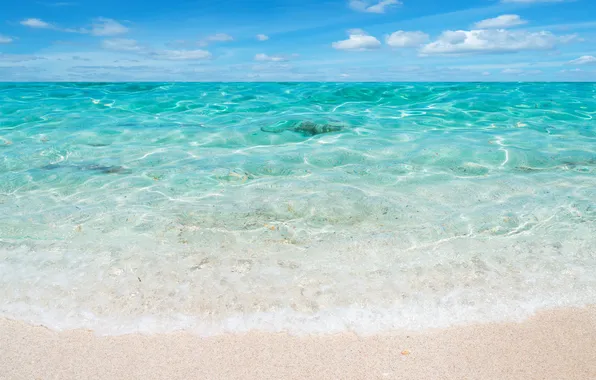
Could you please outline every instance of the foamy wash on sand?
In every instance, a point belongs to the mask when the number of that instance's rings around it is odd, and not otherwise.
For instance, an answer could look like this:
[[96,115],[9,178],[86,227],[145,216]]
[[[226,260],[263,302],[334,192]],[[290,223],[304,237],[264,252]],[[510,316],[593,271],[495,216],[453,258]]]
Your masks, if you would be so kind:
[[244,331],[332,332],[350,330],[363,333],[525,317],[540,308],[596,303],[596,84],[296,84],[0,84],[0,315],[58,328],[87,327],[100,333],[159,332],[182,328],[202,334]]

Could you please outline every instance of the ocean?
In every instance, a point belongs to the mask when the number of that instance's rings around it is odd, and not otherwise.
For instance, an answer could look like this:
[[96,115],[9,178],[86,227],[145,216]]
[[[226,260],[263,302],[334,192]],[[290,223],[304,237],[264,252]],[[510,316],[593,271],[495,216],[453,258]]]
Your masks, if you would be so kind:
[[285,331],[294,334],[351,331],[364,334],[526,318],[539,309],[596,304],[596,83],[15,83],[0,83],[0,316],[58,329],[89,328],[98,334],[155,333],[182,330],[207,335],[254,330]]

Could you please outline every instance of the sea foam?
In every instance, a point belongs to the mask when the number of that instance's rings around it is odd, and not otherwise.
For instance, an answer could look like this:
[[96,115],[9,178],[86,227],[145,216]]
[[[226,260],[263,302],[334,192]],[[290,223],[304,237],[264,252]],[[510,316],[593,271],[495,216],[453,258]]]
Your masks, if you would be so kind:
[[487,321],[518,320],[544,308],[596,303],[596,128],[592,118],[596,107],[595,84],[116,84],[0,84],[0,315],[58,329],[89,328],[100,334],[151,333],[184,330],[204,335],[254,330],[323,333],[350,331],[367,334],[399,329],[417,329]]

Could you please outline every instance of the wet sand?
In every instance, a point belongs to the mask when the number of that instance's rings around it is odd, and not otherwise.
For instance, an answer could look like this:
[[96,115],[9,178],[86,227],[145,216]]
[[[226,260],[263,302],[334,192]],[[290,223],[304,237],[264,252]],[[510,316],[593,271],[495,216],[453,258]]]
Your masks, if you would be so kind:
[[493,323],[414,332],[398,331],[380,335],[361,337],[349,333],[343,334],[299,337],[269,333],[232,334],[205,338],[183,332],[159,335],[132,335],[101,337],[82,330],[58,332],[16,321],[0,320],[0,379],[145,379],[421,379],[500,379],[579,379],[583,380],[596,379],[596,306],[544,311],[520,323]]

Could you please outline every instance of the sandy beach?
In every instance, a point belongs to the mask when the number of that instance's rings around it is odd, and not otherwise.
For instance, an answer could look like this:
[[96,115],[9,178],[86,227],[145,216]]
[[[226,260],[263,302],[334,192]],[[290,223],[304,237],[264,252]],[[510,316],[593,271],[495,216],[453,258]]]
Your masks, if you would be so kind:
[[0,378],[13,380],[26,379],[313,379],[590,379],[596,378],[596,306],[579,309],[560,309],[542,312],[523,322],[475,325],[417,332],[394,332],[390,334],[364,337],[349,334],[297,337],[283,334],[255,333],[204,338],[186,333],[147,336],[135,335],[100,337],[86,330],[58,332],[12,320],[0,320]]
[[[409,70],[407,83],[394,82],[394,69],[377,82],[308,80],[298,70],[294,81],[232,82],[173,82],[150,76],[98,82],[0,83],[0,380],[65,379],[502,379],[596,380],[596,306],[596,287],[596,234],[595,83],[550,83],[558,76],[544,73],[549,82],[501,82],[496,74],[485,83],[453,76],[442,82],[422,68],[418,83]],[[68,20],[31,21],[29,13],[9,17],[54,32],[70,29]],[[128,46],[121,53],[151,60],[164,56],[146,45]],[[546,40],[539,49],[563,39],[545,32],[524,35]],[[516,30],[504,49],[521,43]],[[289,65],[282,56],[262,63]],[[482,20],[462,19],[462,28]],[[371,51],[371,62],[387,60]],[[445,71],[429,62],[432,73]],[[104,72],[94,65],[88,73]]]

